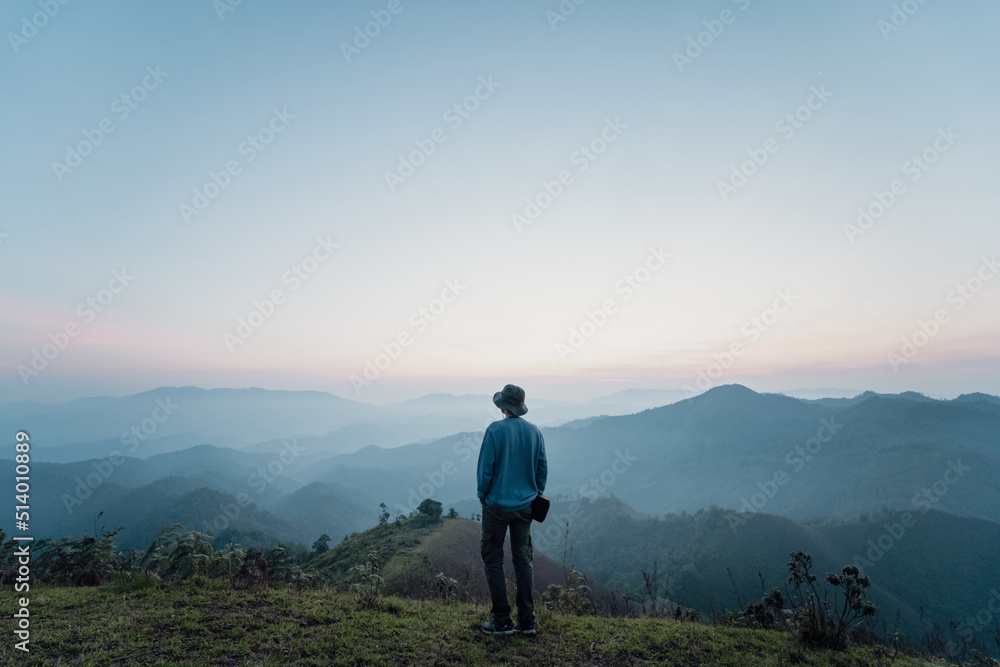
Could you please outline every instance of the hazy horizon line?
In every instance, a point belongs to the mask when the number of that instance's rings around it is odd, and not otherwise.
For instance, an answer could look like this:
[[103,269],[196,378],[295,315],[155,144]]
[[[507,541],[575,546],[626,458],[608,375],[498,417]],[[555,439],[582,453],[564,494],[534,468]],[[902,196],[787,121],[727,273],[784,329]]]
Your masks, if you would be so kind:
[[[379,407],[385,407],[432,396],[446,396],[458,398],[466,396],[490,397],[491,393],[431,391],[413,394],[403,399],[384,401],[362,400],[322,389],[287,389],[252,385],[242,386],[158,385],[145,390],[118,394],[103,393],[82,395],[62,401],[47,401],[32,399],[4,402],[0,405],[15,405],[21,403],[32,403],[42,405],[64,405],[81,400],[106,398],[111,399],[123,399],[163,389],[196,389],[204,391],[221,390],[248,391],[252,390],[293,393],[319,393],[354,402]],[[721,382],[699,392],[679,397],[675,402],[692,398],[725,386],[739,385],[759,394],[781,395],[806,400],[853,398],[868,392],[883,395],[898,395],[908,393],[915,393],[933,400],[954,400],[961,396],[978,393],[999,397],[986,391],[972,390],[958,393],[953,396],[935,395],[913,389],[894,392],[869,389],[846,389],[834,387],[801,387],[779,390],[762,390],[743,382]],[[531,399],[552,403],[585,404],[616,396],[631,391],[652,393],[657,392],[674,392],[685,395],[685,389],[678,387],[651,387],[629,386],[610,393],[596,394],[584,399],[559,398],[544,394],[531,395]]]

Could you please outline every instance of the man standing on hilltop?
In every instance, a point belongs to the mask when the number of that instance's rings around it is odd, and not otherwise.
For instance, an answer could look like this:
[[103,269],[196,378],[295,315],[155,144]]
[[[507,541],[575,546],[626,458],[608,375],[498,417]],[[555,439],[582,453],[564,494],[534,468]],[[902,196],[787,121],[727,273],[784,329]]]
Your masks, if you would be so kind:
[[[492,620],[482,624],[483,633],[509,635],[519,631],[525,635],[536,635],[532,589],[533,585],[532,550],[530,535],[532,502],[544,490],[547,477],[547,464],[542,433],[537,426],[521,418],[527,412],[524,389],[509,383],[492,398],[505,417],[486,428],[477,468],[478,494],[482,504],[482,528],[481,551],[487,582],[492,599]],[[517,587],[516,600],[518,615],[518,626],[512,626],[503,565],[504,543],[508,526]]]

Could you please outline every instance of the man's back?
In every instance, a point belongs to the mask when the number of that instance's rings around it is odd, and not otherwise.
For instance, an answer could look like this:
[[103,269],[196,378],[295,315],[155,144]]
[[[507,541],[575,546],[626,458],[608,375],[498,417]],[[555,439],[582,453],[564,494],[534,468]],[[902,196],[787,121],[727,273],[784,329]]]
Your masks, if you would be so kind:
[[539,493],[544,491],[547,475],[547,465],[543,437],[538,427],[520,417],[507,417],[491,424],[487,429],[480,452],[478,470],[478,494],[488,505],[507,511],[517,511],[527,508]]
[[[492,620],[483,623],[482,632],[492,635],[507,635],[516,632],[529,636],[536,634],[533,595],[533,575],[530,531],[532,519],[530,507],[532,502],[545,487],[547,476],[547,465],[542,434],[535,425],[520,418],[528,411],[524,390],[512,383],[493,395],[493,403],[504,413],[504,419],[490,425],[486,430],[480,452],[478,470],[478,496],[482,501],[482,528],[481,551],[485,573],[493,604],[491,611]],[[508,529],[516,581],[518,624],[513,626],[503,564],[505,536]]]

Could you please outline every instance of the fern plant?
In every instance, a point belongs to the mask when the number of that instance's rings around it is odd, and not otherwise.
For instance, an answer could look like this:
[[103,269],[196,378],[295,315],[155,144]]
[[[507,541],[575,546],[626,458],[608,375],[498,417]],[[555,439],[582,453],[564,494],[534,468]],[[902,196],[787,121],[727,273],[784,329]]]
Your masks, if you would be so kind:
[[145,571],[155,573],[165,580],[182,580],[194,578],[209,578],[232,574],[246,555],[237,545],[229,545],[221,551],[216,551],[211,543],[212,537],[199,531],[185,531],[181,524],[175,524],[162,531],[147,550],[140,562],[140,567]]
[[42,576],[63,584],[70,584],[80,586],[95,586],[104,583],[112,573],[130,569],[133,558],[126,559],[117,548],[115,538],[122,528],[118,528],[112,531],[104,531],[99,538],[86,535],[42,540],[37,544],[34,569]]

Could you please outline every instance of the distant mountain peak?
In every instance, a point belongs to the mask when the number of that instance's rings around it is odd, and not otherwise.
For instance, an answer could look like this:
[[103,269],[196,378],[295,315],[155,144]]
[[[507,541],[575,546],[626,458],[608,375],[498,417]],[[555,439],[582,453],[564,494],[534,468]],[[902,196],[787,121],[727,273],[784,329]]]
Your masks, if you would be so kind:
[[721,385],[711,388],[699,396],[704,397],[725,398],[729,399],[741,397],[760,396],[761,394],[743,385],[736,383],[731,384]]
[[1000,404],[1000,397],[993,395],[980,392],[972,392],[974,393],[963,394],[954,399],[955,401],[970,402],[979,401],[997,404]]
[[278,398],[311,397],[326,398],[347,403],[358,403],[329,392],[316,390],[294,390],[272,389],[257,387],[220,387],[207,389],[195,386],[161,386],[150,390],[121,397],[125,399],[150,396],[157,397],[166,394],[176,397],[182,397],[199,399],[207,397],[255,397]]
[[936,399],[931,398],[921,393],[913,391],[907,391],[896,394],[875,392],[871,390],[867,390],[854,398],[858,401],[868,400],[872,398],[896,400],[905,400],[917,402],[935,402]]

